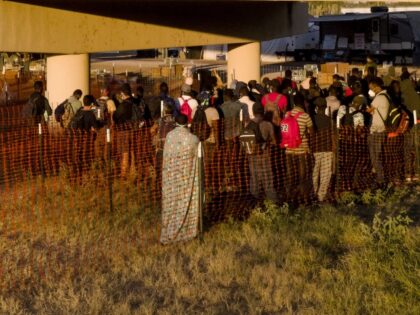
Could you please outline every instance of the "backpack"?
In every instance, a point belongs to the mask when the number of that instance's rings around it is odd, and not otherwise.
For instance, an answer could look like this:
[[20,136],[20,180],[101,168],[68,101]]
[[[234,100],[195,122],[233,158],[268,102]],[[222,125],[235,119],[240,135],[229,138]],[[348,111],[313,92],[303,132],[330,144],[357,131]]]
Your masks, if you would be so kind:
[[55,120],[60,123],[62,122],[62,117],[64,114],[65,110],[65,106],[68,101],[67,98],[66,100],[59,104],[56,108],[54,112]]
[[107,99],[100,98],[96,100],[96,105],[92,110],[95,116],[97,121],[102,122],[102,123],[106,121],[108,117],[107,104]]
[[401,109],[401,116],[399,124],[395,131],[393,132],[388,133],[388,138],[392,138],[397,136],[406,132],[412,127],[411,118],[410,119],[411,114],[408,110],[404,109]]
[[144,110],[142,110],[141,106],[133,103],[132,106],[132,114],[131,121],[140,121],[144,119]]
[[302,141],[301,137],[298,123],[298,119],[304,112],[299,112],[293,116],[291,112],[287,112],[286,116],[282,121],[280,126],[281,128],[281,138],[282,140],[280,146],[283,148],[297,148],[301,145]]
[[211,128],[208,123],[204,107],[203,105],[198,105],[196,111],[192,120],[191,130],[193,134],[194,134],[198,137],[200,141],[204,141],[208,139],[210,136],[211,132]]
[[355,111],[352,113],[350,113],[350,109],[349,106],[346,106],[346,110],[345,114],[340,120],[340,125],[343,126],[353,126],[354,124],[353,117],[356,113],[356,111]]
[[84,116],[82,108],[80,108],[72,118],[70,122],[69,127],[72,129],[80,129],[83,127],[81,123],[83,119]]
[[66,102],[64,106],[64,113],[61,118],[61,121],[62,127],[67,128],[71,128],[71,124],[72,120],[75,115],[73,108],[70,102]]
[[180,107],[180,113],[188,117],[188,123],[191,123],[192,121],[192,110],[188,102],[189,100],[190,99],[185,99],[182,97],[180,98],[184,101],[183,102]]
[[240,144],[242,149],[244,150],[247,155],[254,155],[258,153],[262,149],[264,149],[265,143],[260,130],[259,124],[251,120],[250,122],[244,129],[239,137]]
[[273,112],[273,114],[272,123],[276,126],[280,126],[281,122],[281,120],[280,111],[278,107],[278,103],[281,97],[281,95],[278,95],[274,101],[271,101],[268,96],[265,96],[266,100],[265,111],[268,112]]
[[43,114],[45,110],[45,106],[42,97],[42,95],[38,94],[34,95],[36,96],[31,96],[28,100],[26,104],[24,106],[22,110],[22,117],[25,118],[29,118],[43,115]]
[[386,128],[388,132],[395,132],[398,128],[400,124],[402,116],[402,110],[400,106],[396,106],[392,101],[388,94],[381,94],[387,98],[389,104],[389,108],[388,113],[386,119],[383,118],[379,110],[378,109],[378,113]]

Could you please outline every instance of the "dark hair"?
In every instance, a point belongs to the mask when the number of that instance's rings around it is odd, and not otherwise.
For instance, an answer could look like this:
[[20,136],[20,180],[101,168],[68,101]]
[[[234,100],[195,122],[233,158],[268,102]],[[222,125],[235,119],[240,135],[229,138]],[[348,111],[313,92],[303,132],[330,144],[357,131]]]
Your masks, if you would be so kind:
[[369,83],[370,84],[377,86],[381,88],[385,87],[384,86],[384,83],[382,79],[379,77],[375,77],[371,79]]
[[288,78],[284,78],[286,79],[283,79],[280,89],[281,90],[277,92],[280,92],[284,91],[284,90],[292,87],[292,81]]
[[224,98],[229,98],[227,99],[233,100],[234,97],[234,93],[232,89],[225,89],[223,94]]
[[252,107],[252,111],[254,115],[254,116],[259,114],[262,115],[264,114],[264,108],[261,103],[257,102],[255,102]]
[[84,106],[88,106],[92,105],[95,101],[95,98],[91,95],[85,95],[83,98],[83,104]]
[[180,125],[184,126],[188,124],[188,117],[186,115],[180,114],[175,118],[176,123]]
[[353,90],[357,89],[361,89],[362,88],[362,84],[361,81],[357,80],[356,82],[355,80],[351,86],[352,91]]
[[248,87],[251,89],[256,88],[257,84],[257,81],[255,80],[250,80],[248,83]]
[[376,71],[375,67],[369,66],[371,67],[368,67],[367,71],[368,75],[376,75]]
[[137,91],[138,93],[143,95],[144,94],[144,90],[143,86],[137,86]]
[[[265,121],[272,122],[273,118],[273,112],[271,111],[265,111],[267,112],[262,112],[261,115],[263,116],[263,120]],[[259,112],[258,114],[260,114]]]
[[246,86],[242,86],[239,90],[239,96],[245,96],[249,94],[249,91],[247,87]]
[[292,71],[289,69],[288,68],[285,72],[285,77],[287,78],[291,78],[292,74]]
[[131,94],[131,88],[129,84],[128,83],[124,83],[121,88],[121,92],[128,96],[132,95]]
[[294,95],[293,99],[295,106],[301,106],[303,107],[305,103],[305,99],[303,95],[299,92],[297,93],[295,94],[297,95]]
[[410,78],[410,73],[408,71],[404,71],[403,73],[402,71],[401,78],[402,81]]
[[43,82],[41,81],[35,81],[34,86],[33,86],[36,91],[39,91],[43,89]]
[[163,82],[161,83],[159,88],[161,93],[167,94],[169,92],[169,88],[167,83],[165,82]]
[[83,95],[83,94],[82,90],[77,89],[77,91],[76,89],[73,93],[73,96],[79,97]]
[[81,97],[83,93],[80,89],[76,89],[73,93],[73,96],[77,96],[76,97],[78,96]]
[[355,67],[353,68],[352,69],[352,74],[359,74],[359,69]]
[[[273,92],[279,92],[280,87],[281,89],[280,82],[276,79],[272,79],[274,80],[271,80],[269,84],[271,84],[269,85],[273,88]],[[283,82],[285,81],[284,79]]]
[[331,85],[328,90],[329,95],[330,94],[334,94],[333,95],[337,96],[337,90],[335,86]]
[[309,85],[312,86],[317,86],[317,79],[313,77],[312,77],[309,82]]

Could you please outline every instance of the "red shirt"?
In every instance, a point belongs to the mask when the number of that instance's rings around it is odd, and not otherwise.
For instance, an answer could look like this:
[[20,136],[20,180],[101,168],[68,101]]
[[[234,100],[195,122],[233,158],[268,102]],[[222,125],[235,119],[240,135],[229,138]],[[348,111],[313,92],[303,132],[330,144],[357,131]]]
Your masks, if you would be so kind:
[[280,111],[284,111],[286,109],[288,102],[287,98],[285,95],[274,92],[267,94],[262,98],[262,105],[265,107],[267,100],[269,100],[273,102],[275,102],[275,101],[279,95],[281,95],[277,104],[279,108]]

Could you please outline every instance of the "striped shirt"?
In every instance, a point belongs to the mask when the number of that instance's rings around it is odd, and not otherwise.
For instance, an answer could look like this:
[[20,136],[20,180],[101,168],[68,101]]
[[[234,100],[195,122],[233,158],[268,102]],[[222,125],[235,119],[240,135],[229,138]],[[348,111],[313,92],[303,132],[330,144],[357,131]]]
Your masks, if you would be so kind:
[[291,112],[292,116],[293,116],[300,112],[304,112],[297,119],[299,127],[300,134],[302,141],[301,145],[297,148],[289,149],[286,150],[286,153],[308,153],[309,151],[309,141],[307,136],[308,130],[308,129],[313,127],[313,123],[311,118],[310,117],[301,107],[295,106],[293,110]]

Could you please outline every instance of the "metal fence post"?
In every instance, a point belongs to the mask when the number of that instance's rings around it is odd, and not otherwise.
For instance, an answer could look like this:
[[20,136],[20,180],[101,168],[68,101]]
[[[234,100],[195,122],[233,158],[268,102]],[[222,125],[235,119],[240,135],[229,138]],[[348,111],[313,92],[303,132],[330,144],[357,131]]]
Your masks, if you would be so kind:
[[112,168],[112,154],[111,133],[109,128],[107,128],[106,131],[106,137],[108,161],[107,160],[108,172],[108,182],[109,196],[109,200],[110,212],[113,212],[113,195]]
[[419,137],[418,133],[418,129],[417,112],[416,110],[413,111],[414,121],[414,141],[415,149],[416,167],[416,175],[419,176],[420,174],[420,149],[419,147],[420,145],[418,137]]
[[205,191],[204,186],[204,178],[203,157],[203,151],[202,142],[200,142],[198,146],[198,170],[199,192],[199,235],[201,242],[203,239],[203,217],[204,199],[204,195]]
[[40,159],[40,167],[42,179],[46,178],[45,177],[45,175],[43,163],[43,153],[42,136],[42,125],[40,122],[38,125],[38,137],[39,141]]
[[340,188],[340,172],[339,168],[340,162],[339,158],[340,156],[340,145],[339,147],[340,141],[340,120],[337,114],[336,125],[336,162],[336,192],[339,192]]

